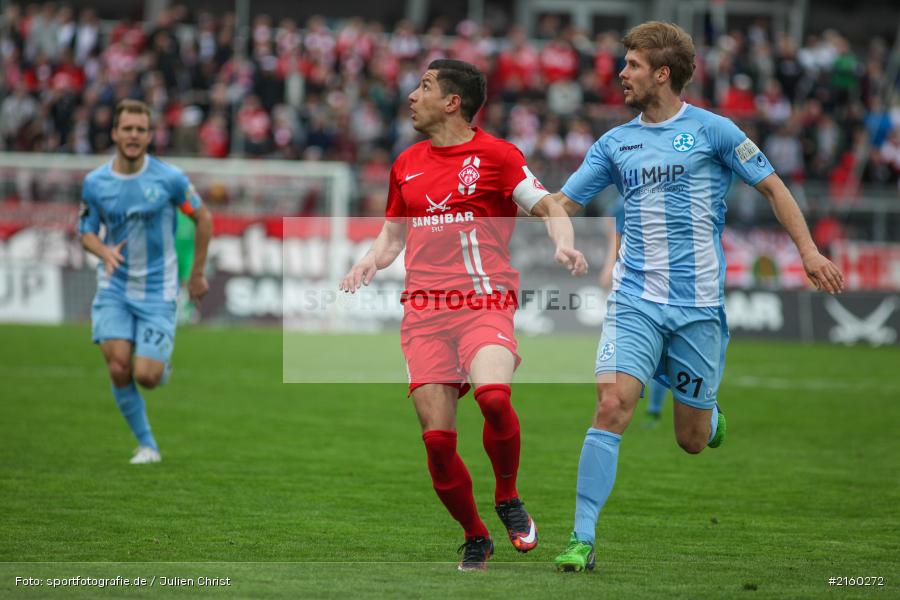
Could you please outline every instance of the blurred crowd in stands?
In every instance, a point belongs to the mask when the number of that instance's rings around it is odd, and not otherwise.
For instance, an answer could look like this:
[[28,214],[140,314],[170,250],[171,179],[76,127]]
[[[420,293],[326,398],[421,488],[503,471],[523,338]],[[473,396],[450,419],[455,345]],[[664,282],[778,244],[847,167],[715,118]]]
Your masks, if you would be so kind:
[[[360,212],[382,215],[385,185],[392,158],[419,138],[410,124],[407,99],[429,61],[442,56],[470,61],[489,74],[489,98],[476,123],[518,145],[548,187],[557,188],[603,131],[634,116],[624,104],[617,74],[623,64],[622,32],[602,32],[593,37],[548,15],[531,38],[514,25],[498,37],[471,22],[434,22],[425,32],[402,20],[392,28],[358,19],[335,22],[315,16],[302,23],[257,14],[244,37],[236,33],[234,14],[195,13],[180,5],[163,10],[153,22],[101,22],[89,7],[77,13],[64,4],[7,4],[0,25],[0,150],[105,154],[111,149],[110,128],[115,102],[127,97],[146,100],[155,112],[154,152],[160,155],[219,157],[234,156],[347,161],[356,167],[363,192]],[[785,36],[774,36],[762,20],[744,31],[723,32],[708,46],[698,41],[696,73],[685,94],[688,102],[730,116],[758,142],[782,176],[791,183],[821,182],[834,202],[853,201],[862,183],[896,183],[900,174],[900,103],[885,107],[885,70],[890,52],[883,40],[873,38],[865,48],[853,48],[836,30],[809,35],[800,48]]]

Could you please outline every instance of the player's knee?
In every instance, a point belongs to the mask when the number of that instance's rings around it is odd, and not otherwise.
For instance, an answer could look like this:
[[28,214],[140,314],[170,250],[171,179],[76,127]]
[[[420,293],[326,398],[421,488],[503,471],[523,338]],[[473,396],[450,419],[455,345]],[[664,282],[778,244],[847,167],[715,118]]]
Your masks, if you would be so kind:
[[139,385],[146,389],[152,389],[158,386],[160,382],[162,374],[161,372],[149,371],[138,371],[133,375]]
[[429,469],[434,477],[439,477],[440,474],[446,472],[456,453],[457,445],[457,435],[455,431],[445,430],[428,430],[423,433],[423,439],[427,453]]
[[108,371],[113,384],[117,387],[123,387],[129,384],[132,379],[132,369],[130,360],[122,360],[114,359],[109,361],[108,366]]
[[487,423],[496,430],[505,430],[515,426],[518,422],[516,414],[512,407],[510,400],[511,391],[510,386],[499,384],[483,385],[475,390],[475,398]]
[[613,389],[607,389],[602,392],[600,396],[594,422],[595,427],[612,431],[624,430],[630,420],[631,412],[629,408],[629,404],[618,392]]
[[707,444],[707,439],[701,432],[692,432],[683,434],[679,433],[677,436],[678,445],[686,452],[690,454],[698,454],[704,450]]

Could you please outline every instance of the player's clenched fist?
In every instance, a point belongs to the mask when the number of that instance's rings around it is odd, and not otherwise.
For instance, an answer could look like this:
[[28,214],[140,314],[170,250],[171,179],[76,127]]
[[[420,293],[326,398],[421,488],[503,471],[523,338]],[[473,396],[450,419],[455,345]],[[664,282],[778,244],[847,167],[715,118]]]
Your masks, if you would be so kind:
[[368,286],[377,271],[377,265],[372,257],[366,256],[352,268],[340,283],[339,289],[345,292],[353,293],[363,285]]

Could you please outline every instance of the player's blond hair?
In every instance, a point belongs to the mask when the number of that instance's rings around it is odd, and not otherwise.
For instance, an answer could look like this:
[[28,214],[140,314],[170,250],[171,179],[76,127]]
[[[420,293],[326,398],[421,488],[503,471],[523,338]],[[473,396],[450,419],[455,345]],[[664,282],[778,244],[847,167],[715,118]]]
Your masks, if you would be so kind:
[[637,50],[644,51],[650,63],[651,68],[655,70],[663,66],[668,66],[670,71],[670,84],[673,91],[678,95],[691,79],[695,68],[695,48],[691,36],[683,29],[675,24],[653,21],[644,23],[633,28],[626,34],[622,41],[626,50]]
[[152,116],[151,111],[148,105],[142,101],[131,99],[124,99],[117,104],[114,115],[113,122],[113,129],[116,129],[122,113],[125,112],[132,114],[145,114],[148,118],[148,123],[152,128]]

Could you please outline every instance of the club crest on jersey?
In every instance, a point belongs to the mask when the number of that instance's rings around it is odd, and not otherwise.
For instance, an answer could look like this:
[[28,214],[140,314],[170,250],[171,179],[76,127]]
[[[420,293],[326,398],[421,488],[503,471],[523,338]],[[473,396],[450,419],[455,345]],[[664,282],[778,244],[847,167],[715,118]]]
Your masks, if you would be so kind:
[[426,212],[432,213],[438,210],[442,211],[446,211],[450,209],[450,208],[447,204],[452,195],[451,191],[440,203],[436,203],[429,197],[426,192],[425,197],[428,202],[430,206],[426,210]]
[[695,145],[695,139],[693,135],[686,132],[682,132],[675,136],[673,140],[673,148],[679,152],[687,152]]
[[463,163],[463,167],[458,176],[460,183],[458,187],[458,193],[465,195],[470,195],[474,193],[477,180],[481,177],[478,168],[480,165],[480,158],[476,156],[470,156],[465,159]]
[[162,198],[162,191],[159,187],[155,186],[151,186],[143,189],[144,197],[151,203],[155,203]]
[[598,357],[599,361],[607,361],[612,357],[615,352],[615,344],[612,342],[608,342],[603,345],[601,349]]

